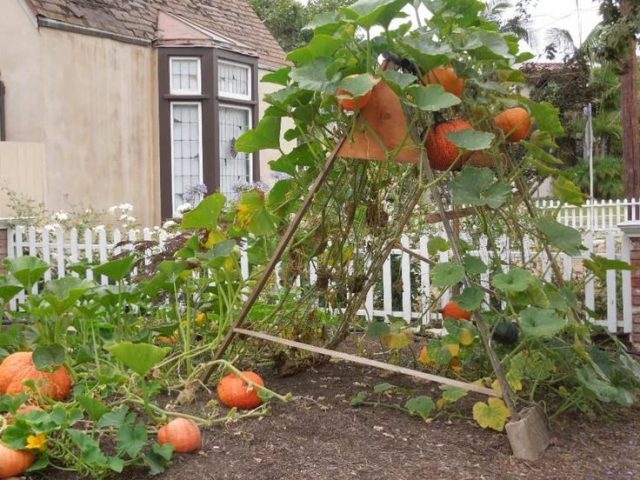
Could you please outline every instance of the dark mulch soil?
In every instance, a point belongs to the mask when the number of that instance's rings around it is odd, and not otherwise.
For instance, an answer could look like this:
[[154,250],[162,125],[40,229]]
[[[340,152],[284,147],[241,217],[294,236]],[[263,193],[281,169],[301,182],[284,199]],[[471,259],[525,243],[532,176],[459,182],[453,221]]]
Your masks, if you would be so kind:
[[[468,418],[445,419],[427,423],[393,409],[368,407],[353,408],[348,404],[352,395],[382,382],[419,388],[422,393],[437,396],[437,387],[429,384],[417,384],[405,377],[385,375],[379,371],[345,363],[328,362],[313,369],[285,378],[265,376],[270,387],[281,393],[292,392],[295,399],[286,404],[274,401],[271,415],[260,419],[251,419],[212,428],[205,432],[202,451],[198,454],[178,456],[169,472],[156,478],[163,480],[279,479],[363,479],[367,480],[386,479],[399,480],[408,479],[640,479],[640,408],[620,413],[615,418],[593,422],[583,418],[565,418],[554,426],[554,443],[538,462],[525,462],[512,459],[506,435],[483,430]],[[146,478],[145,474],[126,474],[131,480]],[[468,407],[462,408],[470,418],[470,405],[476,398],[469,398]],[[198,404],[203,409],[207,398]],[[46,478],[71,478],[52,475]]]

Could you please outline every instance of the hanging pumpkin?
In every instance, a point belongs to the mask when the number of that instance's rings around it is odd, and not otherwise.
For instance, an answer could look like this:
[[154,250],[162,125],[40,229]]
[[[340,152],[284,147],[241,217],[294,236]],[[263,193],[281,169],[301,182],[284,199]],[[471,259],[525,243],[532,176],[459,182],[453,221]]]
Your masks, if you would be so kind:
[[464,79],[460,78],[452,67],[448,66],[449,67],[437,67],[431,70],[423,77],[423,81],[426,85],[439,84],[448,92],[460,97],[464,90]]
[[5,479],[22,475],[33,463],[35,458],[32,452],[21,450],[13,450],[0,442],[0,479]]
[[[357,109],[359,110],[365,107],[369,102],[371,100],[372,92],[371,90],[360,96],[355,96],[350,92],[343,88],[340,88],[336,93],[339,103],[342,109],[346,111],[354,111]],[[346,77],[347,78],[354,77],[358,75],[351,75]]]
[[200,449],[202,440],[200,428],[193,420],[182,418],[178,418],[173,420],[158,430],[157,436],[159,445],[169,444],[173,446],[175,452],[182,453],[190,453]]
[[470,155],[469,151],[461,155],[458,147],[446,137],[448,133],[472,129],[472,125],[467,121],[463,119],[456,119],[446,122],[440,123],[430,129],[425,142],[426,150],[431,167],[435,170],[448,170],[453,164],[453,169],[459,169]]
[[28,389],[24,384],[25,381],[35,381],[39,386],[39,392],[55,400],[60,401],[66,399],[69,395],[73,385],[73,381],[67,369],[63,366],[52,372],[45,372],[37,370],[32,358],[32,352],[17,352],[8,356],[0,365],[0,394],[16,395]]
[[512,142],[518,142],[527,138],[531,130],[532,124],[532,120],[528,111],[520,107],[517,107],[508,109],[497,115],[494,119],[495,124],[504,134],[507,141]]
[[[232,408],[245,409],[252,409],[257,407],[262,404],[262,399],[258,396],[259,388],[250,385],[236,374],[231,374],[222,378],[218,384],[217,389],[219,400],[225,405]],[[264,386],[264,381],[258,374],[246,370],[243,374],[257,385]]]
[[442,310],[443,318],[450,318],[458,320],[470,320],[471,316],[471,312],[463,309],[459,306],[457,302],[453,301],[449,301]]

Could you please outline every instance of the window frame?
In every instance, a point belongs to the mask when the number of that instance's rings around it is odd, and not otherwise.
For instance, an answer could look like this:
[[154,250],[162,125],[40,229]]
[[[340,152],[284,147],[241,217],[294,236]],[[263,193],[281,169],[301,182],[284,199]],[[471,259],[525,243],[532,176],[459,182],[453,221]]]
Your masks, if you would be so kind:
[[[209,194],[220,190],[219,109],[221,104],[248,108],[252,110],[250,127],[255,129],[259,116],[258,75],[258,57],[243,55],[213,47],[196,47],[162,46],[157,48],[158,74],[158,102],[160,181],[159,195],[162,219],[172,218],[173,213],[172,124],[170,103],[180,101],[201,103],[202,181],[207,186]],[[250,77],[251,85],[251,100],[246,100],[219,96],[218,85],[218,60],[248,65],[251,69]],[[171,94],[170,57],[196,57],[200,58],[201,90],[200,95]],[[260,177],[260,156],[257,152],[252,155],[252,180],[257,181]]]
[[[247,111],[249,115],[248,122],[248,127],[253,129],[254,122],[253,118],[254,116],[254,112],[252,108],[248,106],[234,104],[226,102],[220,102],[218,106],[218,117],[219,117],[221,109],[224,108],[234,109]],[[259,180],[255,178],[254,172],[255,166],[253,161],[254,153],[249,153],[249,178],[254,181]],[[218,133],[218,161],[221,161],[221,156],[219,144],[221,139]],[[218,166],[218,170],[220,173],[220,178],[222,175],[222,167],[220,163]],[[219,191],[221,191],[222,185],[221,180],[219,186]]]
[[[169,59],[169,91],[171,95],[189,96],[198,95],[202,95],[202,62],[200,57],[194,56],[171,56]],[[174,91],[173,84],[173,77],[174,61],[176,60],[195,60],[197,64],[197,91],[183,90],[175,89]]]
[[233,94],[228,92],[223,92],[220,90],[219,75],[216,76],[217,89],[218,97],[221,99],[241,100],[248,101],[252,101],[253,83],[252,72],[252,68],[250,64],[237,62],[228,60],[223,57],[219,57],[217,64],[218,67],[223,64],[244,68],[247,73],[247,85],[248,95]]
[[196,105],[198,108],[199,136],[199,182],[204,183],[203,174],[204,159],[203,156],[203,128],[202,121],[203,117],[202,112],[202,102],[196,101],[172,101],[170,104],[170,117],[171,153],[171,191],[172,213],[176,215],[178,205],[175,205],[175,175],[174,136],[174,122],[173,120],[174,106],[179,105]]

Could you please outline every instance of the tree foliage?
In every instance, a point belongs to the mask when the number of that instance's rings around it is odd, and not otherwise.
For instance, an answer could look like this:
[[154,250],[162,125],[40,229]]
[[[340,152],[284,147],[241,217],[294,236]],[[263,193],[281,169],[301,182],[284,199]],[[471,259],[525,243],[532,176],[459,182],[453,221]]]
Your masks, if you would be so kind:
[[297,0],[251,0],[251,3],[257,14],[278,41],[282,48],[287,52],[300,47],[308,42],[312,37],[312,31],[304,27],[318,14],[334,11],[342,7],[352,4],[356,0],[310,0],[305,6]]

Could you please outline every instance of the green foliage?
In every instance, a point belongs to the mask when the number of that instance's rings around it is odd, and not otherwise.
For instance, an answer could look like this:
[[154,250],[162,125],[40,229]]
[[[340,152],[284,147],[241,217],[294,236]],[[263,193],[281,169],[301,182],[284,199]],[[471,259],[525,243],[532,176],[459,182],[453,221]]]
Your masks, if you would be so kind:
[[[623,168],[623,163],[622,158],[609,156],[594,158],[594,197],[600,199],[618,199],[624,196]],[[585,162],[578,162],[571,170],[576,182],[584,194],[588,195],[590,190],[589,165]]]

